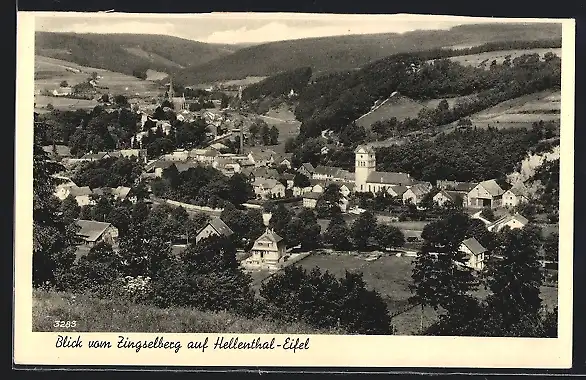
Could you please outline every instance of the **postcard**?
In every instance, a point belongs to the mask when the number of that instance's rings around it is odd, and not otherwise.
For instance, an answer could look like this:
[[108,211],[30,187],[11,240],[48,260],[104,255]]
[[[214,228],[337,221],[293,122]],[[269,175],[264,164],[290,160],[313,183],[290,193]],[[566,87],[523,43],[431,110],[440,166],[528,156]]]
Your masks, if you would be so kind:
[[15,365],[90,366],[284,367],[453,368],[570,368],[572,360],[573,170],[575,23],[573,19],[509,19],[406,14],[362,15],[271,13],[147,14],[52,12],[19,12],[18,16],[13,353]]

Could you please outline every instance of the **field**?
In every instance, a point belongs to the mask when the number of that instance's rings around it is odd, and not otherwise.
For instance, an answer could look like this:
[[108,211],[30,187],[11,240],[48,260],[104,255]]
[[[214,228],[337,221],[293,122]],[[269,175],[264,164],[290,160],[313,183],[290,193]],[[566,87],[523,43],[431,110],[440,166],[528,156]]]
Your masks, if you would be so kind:
[[[123,300],[104,300],[81,295],[40,291],[33,291],[32,314],[33,331],[42,332],[58,331],[103,332],[185,333],[240,333],[273,334],[277,333],[314,334],[340,333],[335,331],[318,330],[299,323],[282,324],[265,320],[259,318],[249,319],[226,312],[204,312],[186,308],[176,308],[160,309],[153,306],[136,304]],[[52,326],[55,320],[70,321],[77,321],[77,327],[58,330]]]
[[35,111],[41,111],[41,113],[44,108],[46,111],[46,107],[49,103],[56,109],[65,111],[66,110],[73,111],[79,109],[83,109],[87,110],[92,109],[99,104],[96,100],[79,99],[75,99],[62,97],[56,97],[40,95],[35,95],[34,102],[35,100]]
[[289,137],[293,138],[298,135],[301,122],[297,121],[292,111],[283,104],[279,108],[270,110],[266,115],[259,115],[258,117],[266,122],[270,126],[275,126],[279,131],[279,145],[268,147],[271,149],[279,153],[284,153],[285,142]]
[[[392,315],[408,308],[408,299],[412,294],[408,287],[411,282],[412,267],[414,258],[406,257],[384,256],[374,261],[367,261],[358,256],[344,255],[319,255],[315,254],[301,261],[298,265],[308,270],[317,267],[324,271],[326,270],[337,276],[343,276],[346,270],[357,270],[363,273],[364,279],[369,287],[378,291],[383,297],[387,303],[390,314]],[[419,330],[421,314],[421,308],[415,307],[397,315],[392,319],[397,334],[406,335],[415,334]],[[550,309],[557,305],[557,288],[549,287],[541,287],[541,295],[545,306]],[[424,311],[423,322],[426,327],[437,318],[438,313],[429,308]],[[472,293],[479,298],[484,298],[488,293],[483,288]]]
[[[492,107],[474,114],[470,118],[472,124],[480,128],[486,128],[490,126],[497,128],[526,128],[531,126],[533,122],[544,121],[560,121],[561,99],[561,95],[560,91],[544,91],[523,96],[500,103]],[[451,123],[449,127],[455,127],[456,123]]]
[[[416,118],[421,110],[425,108],[436,108],[437,106],[443,99],[434,99],[423,101],[416,101],[405,96],[400,95],[396,95],[389,98],[374,109],[370,111],[356,120],[357,125],[362,126],[368,129],[371,125],[377,121],[387,120],[395,117],[399,121],[409,118]],[[448,103],[450,107],[453,107],[458,101],[468,97],[454,97],[445,99]]]
[[[151,97],[160,95],[162,91],[157,83],[147,80],[143,80],[127,75],[106,70],[82,66],[66,61],[40,56],[35,56],[35,93],[45,89],[51,90],[57,88],[62,81],[66,81],[71,87],[84,81],[94,72],[102,77],[99,81],[99,86],[109,87],[105,91],[115,94],[123,94],[129,96],[149,96]],[[71,69],[81,71],[72,73]]]
[[542,58],[547,52],[551,52],[555,54],[559,57],[561,57],[561,48],[537,48],[535,49],[527,49],[511,50],[495,51],[469,55],[458,56],[449,58],[451,60],[459,63],[463,65],[479,67],[483,62],[486,63],[486,68],[488,69],[492,61],[496,59],[497,64],[501,64],[504,60],[506,56],[510,56],[512,60],[522,55],[538,53]]

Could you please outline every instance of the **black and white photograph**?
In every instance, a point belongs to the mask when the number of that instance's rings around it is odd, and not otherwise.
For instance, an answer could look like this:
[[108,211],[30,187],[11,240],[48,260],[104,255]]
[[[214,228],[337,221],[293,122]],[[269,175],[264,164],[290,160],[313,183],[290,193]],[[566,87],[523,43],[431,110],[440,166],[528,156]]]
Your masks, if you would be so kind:
[[356,15],[274,14],[138,15],[53,12],[34,15],[34,80],[31,72],[28,113],[17,127],[31,135],[23,154],[32,154],[29,203],[19,205],[32,214],[32,252],[15,252],[27,258],[32,333],[60,333],[112,333],[114,339],[125,333],[238,335],[247,348],[262,348],[264,335],[297,337],[296,349],[307,350],[312,336],[464,337],[483,338],[559,338],[562,288],[571,289],[572,190],[573,174],[573,140],[573,104],[567,106],[561,67],[574,47],[562,47],[562,20],[516,20],[428,15]]

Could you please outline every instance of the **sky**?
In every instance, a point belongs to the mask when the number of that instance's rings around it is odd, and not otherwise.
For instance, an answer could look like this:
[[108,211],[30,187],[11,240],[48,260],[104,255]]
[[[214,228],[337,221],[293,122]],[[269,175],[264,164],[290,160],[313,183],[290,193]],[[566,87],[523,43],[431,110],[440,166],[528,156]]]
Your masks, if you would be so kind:
[[499,19],[446,16],[424,15],[335,15],[313,14],[278,14],[272,13],[258,14],[238,13],[183,15],[140,14],[136,15],[119,13],[58,13],[39,13],[36,17],[35,30],[41,31],[87,33],[125,33],[166,35],[210,43],[230,44],[257,43],[305,38],[358,34],[389,33],[402,33],[415,30],[445,29],[463,24],[493,23]]

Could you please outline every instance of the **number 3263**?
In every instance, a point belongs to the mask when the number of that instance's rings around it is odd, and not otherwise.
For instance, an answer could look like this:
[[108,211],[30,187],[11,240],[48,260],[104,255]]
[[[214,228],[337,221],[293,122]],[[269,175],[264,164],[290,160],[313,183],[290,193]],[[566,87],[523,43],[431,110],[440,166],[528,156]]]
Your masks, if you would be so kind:
[[54,321],[54,327],[63,328],[72,328],[76,327],[76,321],[61,321],[58,320]]

